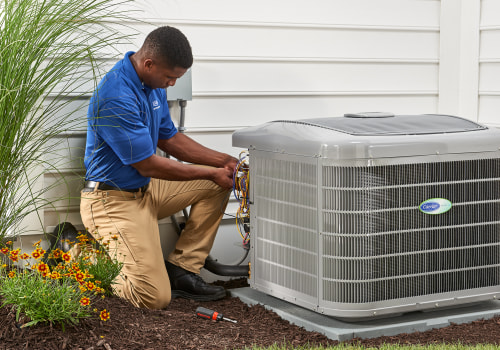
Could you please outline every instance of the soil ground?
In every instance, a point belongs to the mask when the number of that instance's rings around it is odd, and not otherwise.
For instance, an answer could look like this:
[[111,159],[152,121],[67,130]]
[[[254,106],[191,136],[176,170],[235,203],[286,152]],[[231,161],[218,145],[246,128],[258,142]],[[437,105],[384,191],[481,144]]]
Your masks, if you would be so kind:
[[[105,308],[111,313],[111,319],[105,322],[95,319],[84,320],[76,327],[67,326],[64,332],[59,325],[52,326],[48,324],[25,328],[19,328],[15,321],[15,316],[9,307],[0,308],[0,349],[28,349],[32,350],[63,349],[85,349],[90,350],[107,349],[148,350],[169,349],[244,349],[253,345],[270,346],[274,344],[285,345],[290,348],[306,345],[321,345],[326,346],[339,344],[318,333],[309,332],[282,319],[276,314],[259,305],[248,306],[236,298],[227,297],[221,300],[212,302],[198,302],[182,299],[175,299],[165,310],[151,310],[135,308],[126,301],[113,297],[98,301],[96,306],[99,310]],[[386,343],[398,343],[403,345],[443,343],[480,344],[500,344],[500,316],[489,320],[484,320],[422,332],[370,339],[354,339],[348,343],[370,347],[376,347]],[[225,317],[237,320],[236,324],[225,321],[218,322],[199,318],[194,314],[198,305],[223,313]],[[230,288],[246,286],[246,279],[218,283]]]

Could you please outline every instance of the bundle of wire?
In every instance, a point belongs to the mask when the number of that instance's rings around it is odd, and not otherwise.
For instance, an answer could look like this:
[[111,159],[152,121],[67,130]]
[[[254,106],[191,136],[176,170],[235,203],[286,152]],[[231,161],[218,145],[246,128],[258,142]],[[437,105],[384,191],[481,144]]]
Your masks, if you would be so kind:
[[249,192],[249,169],[248,154],[244,154],[242,153],[233,174],[233,192],[234,196],[240,205],[236,213],[236,222],[239,234],[243,239],[243,244],[244,246],[248,244],[250,237],[250,233],[248,227],[250,219],[250,212],[248,198]]

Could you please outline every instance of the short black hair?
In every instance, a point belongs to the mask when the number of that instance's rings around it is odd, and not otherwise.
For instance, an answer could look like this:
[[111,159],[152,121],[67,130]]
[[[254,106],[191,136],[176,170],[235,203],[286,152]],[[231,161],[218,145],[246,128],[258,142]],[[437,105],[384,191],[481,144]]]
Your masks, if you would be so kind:
[[144,42],[143,48],[146,53],[163,62],[172,68],[177,67],[188,69],[193,65],[193,57],[191,47],[187,38],[181,31],[173,27],[167,26],[162,26],[149,33]]

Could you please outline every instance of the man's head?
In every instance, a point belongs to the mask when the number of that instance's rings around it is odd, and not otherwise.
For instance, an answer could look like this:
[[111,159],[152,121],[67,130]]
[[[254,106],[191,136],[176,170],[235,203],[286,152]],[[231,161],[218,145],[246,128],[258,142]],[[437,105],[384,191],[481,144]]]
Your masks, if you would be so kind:
[[184,34],[177,29],[169,26],[163,26],[154,30],[147,36],[141,49],[150,56],[159,60],[163,63],[172,68],[177,67],[188,69],[193,65],[193,57],[190,44]]
[[140,78],[144,83],[153,88],[164,88],[174,85],[177,79],[181,77],[193,64],[193,56],[189,42],[182,32],[175,28],[167,26],[163,26],[152,31],[146,38],[143,45],[138,52],[131,57],[134,66]]

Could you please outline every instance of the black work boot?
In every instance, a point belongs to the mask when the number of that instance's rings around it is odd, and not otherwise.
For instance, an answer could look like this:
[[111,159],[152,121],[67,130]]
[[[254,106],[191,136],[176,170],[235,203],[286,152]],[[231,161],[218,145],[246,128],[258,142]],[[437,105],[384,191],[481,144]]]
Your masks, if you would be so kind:
[[212,301],[221,299],[226,296],[226,292],[224,288],[220,286],[215,286],[207,284],[199,275],[177,266],[165,260],[166,268],[169,276],[171,287],[172,298],[181,297],[187,299],[192,299],[198,301]]

